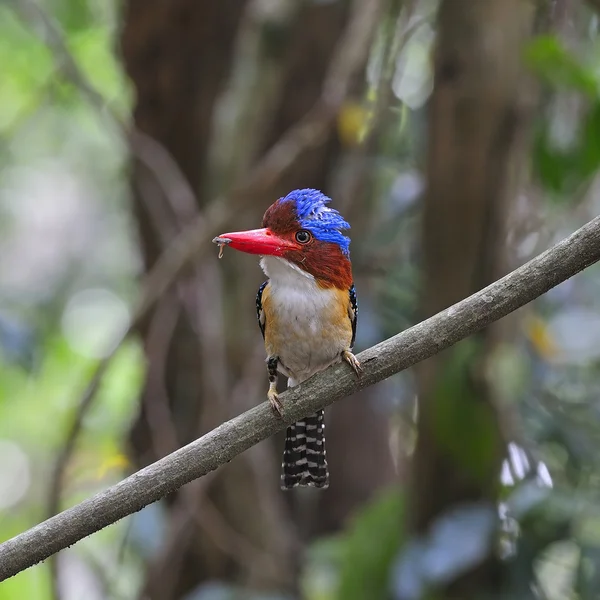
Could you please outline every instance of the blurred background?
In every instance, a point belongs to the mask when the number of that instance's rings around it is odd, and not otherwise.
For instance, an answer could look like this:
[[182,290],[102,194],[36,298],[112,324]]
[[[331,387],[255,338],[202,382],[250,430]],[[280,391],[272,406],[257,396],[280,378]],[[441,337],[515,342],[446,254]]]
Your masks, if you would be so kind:
[[[600,210],[600,2],[579,0],[354,0],[3,0],[0,4],[0,374],[0,541],[7,539],[178,448],[265,399],[267,377],[253,298],[263,278],[255,257],[226,251],[220,262],[211,238],[222,231],[258,227],[266,207],[295,187],[319,187],[352,225],[352,258],[360,309],[356,351],[361,351],[480,289],[574,231]],[[0,585],[0,600],[154,600],[305,599],[534,598],[561,600],[600,598],[600,269],[593,266],[480,335],[425,363],[335,404],[326,414],[331,488],[284,494],[278,489],[282,438],[268,439],[209,475]],[[183,264],[172,249],[175,238],[192,259]]]

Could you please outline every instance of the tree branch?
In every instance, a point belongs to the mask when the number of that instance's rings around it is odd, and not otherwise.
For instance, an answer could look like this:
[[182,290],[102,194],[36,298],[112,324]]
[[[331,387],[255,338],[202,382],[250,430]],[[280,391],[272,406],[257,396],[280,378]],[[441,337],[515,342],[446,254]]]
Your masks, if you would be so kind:
[[0,545],[0,582],[174,491],[185,484],[216,469],[244,451],[294,422],[362,388],[372,385],[433,355],[476,332],[521,307],[582,270],[600,260],[600,217],[596,217],[569,237],[513,272],[479,292],[405,331],[359,354],[365,372],[358,381],[346,364],[336,365],[281,395],[285,410],[283,419],[276,418],[266,402],[221,425],[201,438],[134,474],[103,492],[53,517]]

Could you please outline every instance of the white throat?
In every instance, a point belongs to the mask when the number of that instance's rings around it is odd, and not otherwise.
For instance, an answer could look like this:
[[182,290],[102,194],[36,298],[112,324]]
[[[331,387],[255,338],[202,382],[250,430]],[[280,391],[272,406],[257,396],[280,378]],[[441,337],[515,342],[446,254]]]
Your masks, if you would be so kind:
[[269,277],[272,286],[281,287],[306,288],[315,288],[316,284],[314,276],[301,269],[292,263],[282,258],[270,256],[265,256],[260,260],[260,265],[264,272]]

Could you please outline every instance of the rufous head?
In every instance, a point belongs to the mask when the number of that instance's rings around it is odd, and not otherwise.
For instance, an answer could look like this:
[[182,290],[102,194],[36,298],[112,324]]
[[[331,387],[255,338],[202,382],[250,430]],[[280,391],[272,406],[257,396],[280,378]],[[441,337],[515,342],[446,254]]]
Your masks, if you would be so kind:
[[247,231],[224,233],[213,239],[215,243],[227,245],[243,252],[265,256],[274,256],[289,262],[298,268],[313,276],[321,286],[348,289],[352,283],[352,275],[349,254],[350,239],[342,234],[342,230],[349,229],[349,225],[337,211],[326,205],[332,200],[316,189],[299,189],[291,192],[271,205],[264,214],[262,228]]

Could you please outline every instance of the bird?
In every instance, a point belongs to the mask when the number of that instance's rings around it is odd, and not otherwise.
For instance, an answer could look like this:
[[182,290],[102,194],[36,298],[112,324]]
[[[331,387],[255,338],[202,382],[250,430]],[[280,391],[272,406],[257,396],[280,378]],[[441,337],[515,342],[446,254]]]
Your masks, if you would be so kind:
[[[264,339],[269,386],[267,397],[275,414],[281,417],[284,409],[277,392],[277,375],[281,372],[287,379],[288,388],[293,387],[332,365],[345,360],[359,377],[363,369],[352,351],[356,335],[358,308],[349,251],[350,239],[343,232],[351,227],[337,211],[329,206],[331,199],[318,189],[295,189],[277,200],[265,211],[261,229],[224,233],[212,240],[220,246],[220,256],[224,245],[245,253],[261,255],[260,265],[268,279],[259,287],[256,299],[257,319]],[[324,411],[320,410],[287,427],[282,465],[281,488],[287,490],[297,487],[327,488],[329,484],[329,471],[326,457]]]

